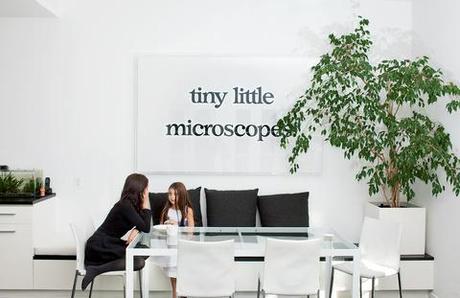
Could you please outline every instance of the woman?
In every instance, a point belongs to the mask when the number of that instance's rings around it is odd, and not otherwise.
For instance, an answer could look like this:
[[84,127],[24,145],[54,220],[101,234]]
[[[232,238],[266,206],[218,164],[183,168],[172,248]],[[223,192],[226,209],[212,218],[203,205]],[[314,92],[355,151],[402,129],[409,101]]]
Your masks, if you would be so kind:
[[[175,182],[168,188],[168,199],[161,214],[160,221],[163,224],[177,225],[180,226],[194,227],[194,218],[192,206],[188,193],[184,184],[180,182]],[[159,264],[165,273],[170,279],[172,290],[173,298],[176,298],[176,275],[177,270],[176,266],[177,258],[169,258],[166,264]]]
[[[150,232],[151,218],[151,211],[149,207],[148,190],[148,179],[144,175],[135,173],[127,176],[120,199],[112,208],[103,223],[87,241],[85,251],[85,258],[86,274],[82,282],[83,291],[95,277],[103,272],[125,270],[125,253],[126,247],[137,235],[139,231],[146,232]],[[143,258],[134,258],[134,269],[139,270],[146,264]],[[129,232],[127,241],[120,239]]]

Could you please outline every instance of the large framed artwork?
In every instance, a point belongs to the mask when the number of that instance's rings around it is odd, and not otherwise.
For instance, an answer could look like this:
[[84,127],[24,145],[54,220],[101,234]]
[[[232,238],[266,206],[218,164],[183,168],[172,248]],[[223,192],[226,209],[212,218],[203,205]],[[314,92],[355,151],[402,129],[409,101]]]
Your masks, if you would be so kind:
[[[252,57],[210,56],[154,55],[143,55],[136,58],[134,122],[135,120],[134,160],[136,170],[147,174],[164,173],[206,174],[285,175],[289,173],[288,150],[280,149],[276,120],[285,113],[305,90],[309,74],[309,68],[312,63],[305,58],[293,57]],[[320,173],[322,163],[322,143],[314,139],[311,150],[302,159],[299,174]]]

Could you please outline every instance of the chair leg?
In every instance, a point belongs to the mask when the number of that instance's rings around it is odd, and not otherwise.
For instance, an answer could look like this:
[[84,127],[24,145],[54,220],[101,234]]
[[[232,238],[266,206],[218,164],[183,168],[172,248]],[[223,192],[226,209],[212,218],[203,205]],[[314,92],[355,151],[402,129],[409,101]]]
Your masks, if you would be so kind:
[[75,295],[76,285],[78,275],[78,271],[75,271],[75,273],[73,285],[71,296],[71,298],[74,298]]
[[125,284],[126,276],[122,276],[123,282],[123,297],[126,298],[126,288]]
[[372,277],[372,293],[371,297],[374,298],[375,283],[375,277]]
[[320,291],[318,288],[317,293],[317,298],[320,298]]
[[329,298],[333,297],[332,296],[333,285],[334,279],[334,270],[336,269],[332,268],[331,273],[330,285],[329,292]]
[[261,286],[260,282],[260,278],[258,278],[258,282],[257,293],[257,298],[260,298],[260,286]]
[[402,290],[401,283],[400,272],[398,272],[398,278],[399,290],[399,294],[400,298],[402,298]]
[[93,281],[91,283],[90,287],[89,298],[93,297],[92,296],[92,293],[94,281],[94,278]]
[[362,298],[362,277],[360,277],[360,291],[359,289],[360,293],[359,291],[360,297],[361,298]]
[[142,270],[140,270],[138,271],[139,279],[139,284],[140,294],[140,298],[143,298],[142,285]]

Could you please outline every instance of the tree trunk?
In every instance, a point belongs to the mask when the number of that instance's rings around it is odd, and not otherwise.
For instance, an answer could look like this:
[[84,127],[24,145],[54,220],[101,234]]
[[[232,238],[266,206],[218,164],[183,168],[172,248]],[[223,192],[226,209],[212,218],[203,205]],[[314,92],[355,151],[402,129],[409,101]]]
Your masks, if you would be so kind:
[[400,207],[400,185],[399,183],[395,183],[397,184],[393,186],[391,190],[391,207],[394,208]]

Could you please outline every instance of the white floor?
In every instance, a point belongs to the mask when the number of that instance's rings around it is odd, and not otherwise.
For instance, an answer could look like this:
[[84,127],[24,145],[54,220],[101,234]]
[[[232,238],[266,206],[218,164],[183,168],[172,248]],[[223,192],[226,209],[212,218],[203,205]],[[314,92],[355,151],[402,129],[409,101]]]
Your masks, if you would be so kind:
[[[0,291],[0,298],[69,298],[71,293],[68,291]],[[94,291],[92,297],[95,298],[123,298],[123,293],[120,291]],[[403,292],[403,298],[434,298],[426,291],[413,291],[409,292]],[[380,298],[399,298],[398,292],[394,291],[380,291],[374,295]],[[156,298],[170,298],[171,296],[169,292],[151,292],[149,297]],[[235,295],[236,298],[249,298],[256,297],[256,293],[250,292],[242,292]],[[334,293],[333,298],[348,298],[352,296],[349,293],[343,292],[339,294]],[[82,292],[78,290],[75,296],[77,298],[88,297],[89,291]],[[364,293],[363,298],[367,298],[370,297],[368,293]],[[135,297],[139,297],[139,293],[135,293]],[[323,292],[320,298],[324,297]],[[293,298],[291,295],[289,298]]]

